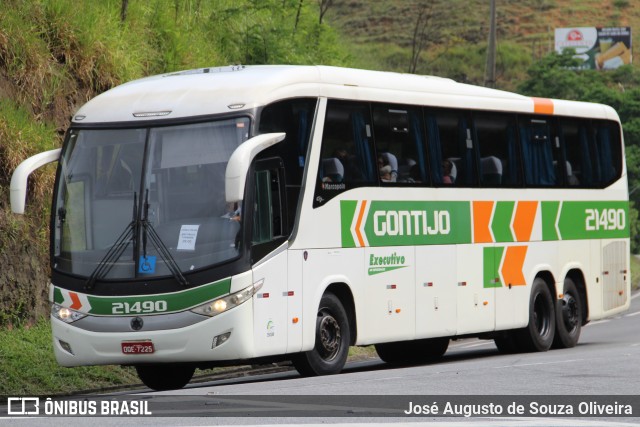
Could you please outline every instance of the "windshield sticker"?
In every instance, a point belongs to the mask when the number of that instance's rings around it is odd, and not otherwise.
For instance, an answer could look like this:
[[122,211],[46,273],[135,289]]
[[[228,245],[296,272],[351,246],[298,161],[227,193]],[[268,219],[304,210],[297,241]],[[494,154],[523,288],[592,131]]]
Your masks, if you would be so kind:
[[156,267],[156,256],[140,256],[139,266],[138,273],[143,274],[151,274],[155,273]]
[[199,225],[182,225],[177,246],[177,250],[195,250],[195,246],[199,227]]

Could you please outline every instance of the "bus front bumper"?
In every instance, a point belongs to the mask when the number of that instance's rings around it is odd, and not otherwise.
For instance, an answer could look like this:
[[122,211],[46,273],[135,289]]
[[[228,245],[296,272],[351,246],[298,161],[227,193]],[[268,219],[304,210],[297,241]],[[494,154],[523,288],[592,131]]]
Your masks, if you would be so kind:
[[[59,365],[67,367],[89,365],[107,365],[111,364],[128,365],[151,363],[168,363],[197,362],[247,359],[254,357],[253,322],[253,312],[252,301],[250,300],[224,313],[188,326],[172,329],[145,331],[143,327],[140,331],[100,332],[80,328],[51,317],[54,352]],[[130,350],[133,345],[144,352],[125,353],[125,347]],[[221,336],[229,334],[227,340],[221,343]]]

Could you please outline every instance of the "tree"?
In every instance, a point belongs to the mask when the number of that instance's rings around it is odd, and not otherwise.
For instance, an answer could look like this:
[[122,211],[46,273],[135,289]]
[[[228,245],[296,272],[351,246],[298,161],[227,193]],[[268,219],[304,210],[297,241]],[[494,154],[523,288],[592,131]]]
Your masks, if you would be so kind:
[[419,5],[418,13],[416,19],[411,44],[412,50],[408,73],[415,73],[423,50],[429,46],[436,44],[442,39],[442,32],[444,24],[444,20],[440,19],[442,14],[438,9],[436,0],[430,0]]
[[327,11],[331,6],[333,2],[333,0],[318,0],[319,10],[319,24],[323,24],[323,19]]
[[121,18],[121,22],[123,22],[126,20],[128,4],[128,0],[122,0],[120,16]]

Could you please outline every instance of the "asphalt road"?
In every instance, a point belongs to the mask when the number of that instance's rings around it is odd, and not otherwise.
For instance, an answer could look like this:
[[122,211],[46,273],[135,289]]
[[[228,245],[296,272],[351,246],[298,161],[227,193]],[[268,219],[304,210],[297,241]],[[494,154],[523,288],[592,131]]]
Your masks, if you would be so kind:
[[[589,323],[583,330],[579,344],[574,348],[538,353],[503,355],[498,352],[492,341],[474,340],[454,341],[440,363],[406,367],[392,367],[376,359],[348,364],[342,374],[328,377],[302,378],[294,371],[190,385],[183,390],[168,392],[144,391],[133,398],[155,402],[166,401],[153,415],[174,415],[170,417],[135,418],[135,425],[256,425],[350,423],[360,424],[365,423],[407,423],[413,426],[435,420],[451,426],[470,423],[481,425],[582,425],[589,426],[640,425],[640,418],[582,417],[574,412],[576,418],[558,418],[555,414],[535,419],[519,416],[497,417],[491,416],[442,418],[437,415],[413,418],[401,417],[379,418],[386,407],[408,407],[408,401],[421,404],[437,401],[442,415],[444,402],[448,399],[455,403],[461,398],[473,403],[471,396],[478,396],[478,403],[487,404],[493,401],[488,395],[501,395],[493,400],[506,406],[505,396],[516,396],[518,401],[526,405],[535,400],[544,399],[567,403],[585,400],[604,402],[607,394],[614,401],[640,395],[640,294],[636,292],[629,311],[617,317]],[[9,422],[22,425],[67,425],[70,419],[55,418],[34,420],[14,419]],[[100,418],[100,425],[122,425],[134,421],[130,418]],[[307,418],[305,410],[316,405],[320,416]],[[399,402],[390,396],[410,396]],[[227,417],[250,412],[251,417]],[[305,401],[305,396],[311,396],[312,402]],[[280,416],[283,409],[288,416]]]

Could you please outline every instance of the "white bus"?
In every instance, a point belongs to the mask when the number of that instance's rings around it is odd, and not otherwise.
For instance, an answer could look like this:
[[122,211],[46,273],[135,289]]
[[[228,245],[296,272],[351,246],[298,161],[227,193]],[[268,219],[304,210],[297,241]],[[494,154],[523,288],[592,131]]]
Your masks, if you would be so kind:
[[146,78],[118,86],[88,102],[74,115],[62,148],[25,161],[12,176],[13,211],[24,210],[27,175],[41,164],[59,159],[51,222],[51,321],[56,359],[63,366],[114,364],[135,366],[142,381],[153,390],[180,388],[189,382],[195,369],[227,364],[290,359],[302,376],[340,373],[350,346],[374,345],[381,359],[392,364],[441,358],[452,338],[470,337],[492,338],[501,352],[537,351],[575,346],[585,323],[627,310],[630,300],[628,194],[621,127],[616,111],[605,105],[528,97],[432,77],[319,66],[240,66],[191,70]]

